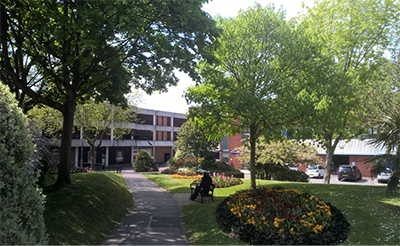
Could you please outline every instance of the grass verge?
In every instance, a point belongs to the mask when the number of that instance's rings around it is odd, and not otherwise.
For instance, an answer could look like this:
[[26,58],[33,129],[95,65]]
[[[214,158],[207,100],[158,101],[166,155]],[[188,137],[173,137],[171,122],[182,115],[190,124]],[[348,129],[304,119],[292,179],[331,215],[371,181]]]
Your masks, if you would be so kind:
[[104,172],[90,172],[88,173],[81,173],[71,174],[71,179],[72,185],[65,188],[48,187],[43,190],[46,196],[46,201],[44,217],[46,226],[50,239],[49,244],[54,245],[66,244],[69,245],[99,245],[125,216],[133,207],[133,200],[122,175]]
[[[336,207],[341,210],[351,225],[350,231],[347,239],[343,244],[378,245],[398,245],[400,241],[400,196],[389,199],[385,197],[386,191],[384,186],[342,185],[318,184],[306,183],[284,182],[257,180],[257,186],[261,186],[282,185],[286,188],[296,189],[303,192],[307,192],[327,202],[331,202]],[[250,189],[250,180],[244,180],[243,184],[227,188],[220,188],[214,190],[215,203],[188,205],[182,206],[182,220],[185,226],[188,240],[191,245],[211,245],[209,244],[221,245],[244,244],[244,243],[223,233],[218,227],[215,217],[216,206],[226,197],[234,193],[238,190]],[[151,174],[152,175],[144,175],[150,180],[172,193],[190,192],[189,185],[192,182],[185,180],[173,179],[169,175]]]

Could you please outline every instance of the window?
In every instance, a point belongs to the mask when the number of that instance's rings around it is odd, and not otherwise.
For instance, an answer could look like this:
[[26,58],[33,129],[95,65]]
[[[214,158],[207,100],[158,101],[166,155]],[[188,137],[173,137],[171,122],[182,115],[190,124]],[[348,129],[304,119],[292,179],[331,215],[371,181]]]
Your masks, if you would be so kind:
[[173,132],[173,141],[177,141],[178,136],[178,132]]
[[222,137],[221,144],[221,150],[224,151],[229,151],[229,137],[224,137],[223,139]]
[[134,133],[134,140],[153,140],[153,132],[149,131],[141,130],[135,130]]
[[137,114],[136,118],[136,122],[139,124],[153,125],[153,115]]
[[173,125],[175,127],[180,127],[188,120],[184,119],[178,118],[174,118]]

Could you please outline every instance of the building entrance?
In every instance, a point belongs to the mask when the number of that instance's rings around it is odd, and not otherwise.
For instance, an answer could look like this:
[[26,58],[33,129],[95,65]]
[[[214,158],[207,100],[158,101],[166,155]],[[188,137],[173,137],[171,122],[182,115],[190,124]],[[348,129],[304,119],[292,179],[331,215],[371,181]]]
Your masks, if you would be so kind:
[[335,155],[334,154],[333,159],[331,170],[332,173],[336,173],[341,165],[349,165],[349,156],[347,155]]

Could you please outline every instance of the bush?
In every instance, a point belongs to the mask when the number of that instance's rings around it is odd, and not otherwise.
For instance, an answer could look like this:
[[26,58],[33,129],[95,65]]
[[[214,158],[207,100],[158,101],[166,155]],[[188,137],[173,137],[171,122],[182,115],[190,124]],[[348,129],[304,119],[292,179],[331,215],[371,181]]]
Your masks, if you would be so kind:
[[47,244],[48,238],[45,231],[45,226],[43,216],[45,199],[37,185],[38,175],[38,171],[29,168],[28,163],[33,156],[34,147],[32,137],[29,132],[26,118],[17,104],[13,96],[5,86],[0,83],[0,205],[0,245],[22,245]]
[[144,150],[139,152],[134,163],[133,162],[133,167],[134,167],[136,172],[137,172],[158,171],[158,168],[157,168],[155,159],[146,151],[145,152]]
[[302,193],[295,190],[273,189],[262,189],[240,191],[226,198],[223,202],[218,205],[216,213],[217,220],[220,226],[223,231],[236,234],[242,241],[254,245],[324,245],[339,244],[345,241],[349,231],[350,225],[340,211],[330,204],[324,202],[317,198],[306,193]]
[[267,164],[257,163],[256,166],[256,176],[258,179],[273,180],[281,181],[302,182],[309,182],[308,175],[303,172],[287,169],[284,167],[278,164]]
[[241,173],[241,171],[228,164],[224,162],[217,162],[214,160],[209,160],[201,159],[200,162],[200,167],[201,169],[209,171],[211,173],[215,173],[213,172],[220,173],[224,173],[227,175]]

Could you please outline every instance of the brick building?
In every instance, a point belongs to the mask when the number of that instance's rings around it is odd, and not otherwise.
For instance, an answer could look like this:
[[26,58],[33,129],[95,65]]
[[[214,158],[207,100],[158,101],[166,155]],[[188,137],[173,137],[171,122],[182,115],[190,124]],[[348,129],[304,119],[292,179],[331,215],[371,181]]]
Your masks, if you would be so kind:
[[[364,141],[356,139],[353,139],[348,142],[344,141],[340,141],[336,149],[334,154],[331,172],[336,173],[340,165],[354,165],[358,167],[364,177],[370,176],[371,165],[365,163],[367,159],[377,155],[385,154],[385,149],[375,147],[368,144]],[[242,145],[242,141],[248,137],[248,132],[245,131],[241,134],[237,134],[233,136],[226,137],[221,141],[220,152],[220,160],[229,163],[239,169],[243,169],[244,165],[238,160],[239,154],[233,150]],[[326,159],[326,153],[324,149],[320,147],[317,147],[317,151],[322,159],[324,167]],[[307,167],[303,166],[298,166],[298,171],[305,171]]]

